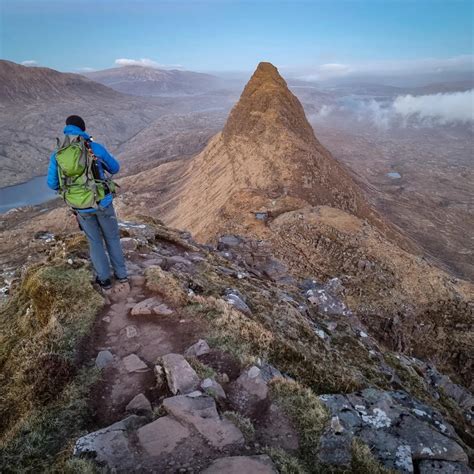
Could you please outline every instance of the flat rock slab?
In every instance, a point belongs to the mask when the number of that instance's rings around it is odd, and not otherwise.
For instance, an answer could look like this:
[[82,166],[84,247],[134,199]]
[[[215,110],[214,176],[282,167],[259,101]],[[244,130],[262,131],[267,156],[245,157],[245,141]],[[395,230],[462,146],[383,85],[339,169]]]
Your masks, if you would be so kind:
[[159,305],[154,307],[153,309],[153,313],[157,315],[164,316],[170,315],[173,314],[174,311],[170,308],[164,303],[162,303]]
[[199,386],[200,380],[197,374],[183,356],[179,354],[168,354],[162,357],[162,365],[165,372],[170,391],[174,394],[185,394],[196,390]]
[[131,310],[131,315],[134,316],[145,315],[149,315],[153,314],[154,308],[160,305],[162,302],[155,297],[152,297],[135,304]]
[[135,464],[135,460],[133,454],[130,449],[128,441],[127,431],[139,426],[144,420],[140,417],[133,415],[110,426],[88,434],[82,437],[77,440],[74,449],[74,455],[77,456],[85,455],[92,456],[100,463],[107,465],[111,469],[131,469]]
[[169,416],[164,416],[140,428],[137,432],[139,443],[148,454],[153,457],[159,457],[164,454],[172,452],[181,441],[190,436],[190,430],[182,424]]
[[469,467],[464,464],[453,462],[440,461],[436,460],[431,461],[427,460],[424,460],[419,463],[418,469],[420,474],[471,474],[474,472]]
[[211,397],[205,396],[191,397],[179,395],[174,397],[168,398],[163,401],[163,406],[166,411],[180,421],[193,426],[214,448],[222,448],[226,446],[235,444],[240,445],[244,444],[244,439],[242,434],[236,426],[226,419],[221,419],[217,411],[215,402]]
[[266,455],[259,455],[257,456],[237,456],[221,458],[215,461],[206,469],[201,474],[276,474],[277,471],[271,459]]
[[124,365],[127,372],[143,372],[147,370],[148,370],[148,366],[135,354],[130,354],[122,359],[122,361]]

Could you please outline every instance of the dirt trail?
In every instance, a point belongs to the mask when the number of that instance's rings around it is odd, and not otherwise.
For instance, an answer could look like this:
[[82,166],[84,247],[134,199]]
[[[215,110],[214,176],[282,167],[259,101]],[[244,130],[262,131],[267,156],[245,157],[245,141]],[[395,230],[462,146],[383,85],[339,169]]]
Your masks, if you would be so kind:
[[[173,312],[169,315],[142,315],[132,316],[131,311],[134,306],[152,296],[145,286],[144,270],[154,262],[151,254],[142,254],[131,266],[130,284],[116,285],[108,294],[109,303],[104,310],[96,337],[95,346],[96,351],[109,351],[114,357],[114,362],[104,368],[100,394],[97,399],[96,413],[98,425],[105,426],[126,416],[125,407],[138,393],[144,393],[153,405],[162,394],[157,390],[153,368],[159,357],[169,353],[181,353],[201,337],[202,330],[197,322],[185,317],[180,314],[179,308],[170,308]],[[128,371],[123,359],[134,354],[148,367],[138,371]]]
[[[130,283],[116,285],[105,294],[106,305],[96,327],[92,345],[97,355],[96,364],[102,371],[101,381],[94,391],[95,426],[99,429],[77,439],[74,455],[92,457],[98,464],[116,472],[165,473],[188,472],[242,472],[265,474],[277,473],[270,458],[262,451],[262,447],[281,437],[284,447],[292,437],[291,450],[298,448],[297,436],[290,423],[282,423],[280,411],[270,410],[275,416],[261,421],[256,415],[256,434],[249,439],[239,424],[249,410],[253,413],[268,404],[268,387],[257,366],[243,371],[239,361],[229,353],[210,348],[205,340],[209,330],[202,319],[193,317],[185,309],[186,305],[174,300],[170,293],[175,271],[183,277],[199,274],[205,267],[205,249],[169,241],[165,237],[154,245],[137,246],[138,239],[123,239],[132,246],[127,251]],[[158,272],[166,282],[162,293],[147,288],[147,270]],[[229,418],[229,410],[236,414],[237,419]]]

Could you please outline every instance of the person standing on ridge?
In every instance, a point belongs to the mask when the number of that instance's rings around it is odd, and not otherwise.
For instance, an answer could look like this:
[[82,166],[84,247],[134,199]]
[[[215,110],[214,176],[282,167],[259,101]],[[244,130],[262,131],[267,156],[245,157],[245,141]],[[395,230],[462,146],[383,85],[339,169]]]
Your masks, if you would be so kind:
[[58,192],[72,209],[78,220],[80,226],[86,235],[89,243],[90,256],[96,275],[96,282],[104,289],[112,288],[110,263],[116,279],[121,283],[126,283],[128,279],[127,270],[121,244],[118,223],[113,204],[113,197],[116,185],[105,173],[115,174],[120,170],[120,164],[107,150],[103,145],[93,142],[91,137],[87,134],[84,120],[75,114],[67,118],[64,133],[65,137],[62,144],[58,138],[57,149],[51,154],[47,178],[47,183],[50,188]]

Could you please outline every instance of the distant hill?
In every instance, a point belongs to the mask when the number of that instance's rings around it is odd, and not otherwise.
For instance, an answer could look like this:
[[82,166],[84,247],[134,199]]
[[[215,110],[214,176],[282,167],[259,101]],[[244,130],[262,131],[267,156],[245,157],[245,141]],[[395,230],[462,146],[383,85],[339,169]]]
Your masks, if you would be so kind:
[[46,174],[48,158],[55,146],[55,137],[61,136],[65,120],[68,115],[77,114],[84,117],[89,131],[109,148],[113,149],[144,128],[164,112],[164,99],[147,99],[125,95],[80,75],[60,72],[48,68],[23,66],[7,61],[0,61],[0,121],[2,125],[0,129],[0,164],[2,171],[0,178],[0,187],[27,181],[32,177]]
[[0,103],[29,103],[44,100],[57,100],[74,99],[79,96],[84,99],[91,98],[118,99],[120,94],[113,90],[78,74],[64,73],[48,68],[40,67],[27,67],[8,61],[0,60]]
[[121,67],[86,73],[85,76],[93,80],[112,88],[117,91],[129,94],[143,96],[170,95],[195,94],[209,91],[213,89],[219,88],[220,81],[217,77],[207,74],[181,70],[166,70],[140,66],[123,66]]

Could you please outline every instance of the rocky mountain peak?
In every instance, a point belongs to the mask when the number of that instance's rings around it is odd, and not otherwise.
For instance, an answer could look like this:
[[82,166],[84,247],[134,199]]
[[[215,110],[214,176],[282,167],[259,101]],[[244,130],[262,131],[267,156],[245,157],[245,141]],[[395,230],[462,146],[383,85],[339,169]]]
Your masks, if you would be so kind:
[[307,141],[314,141],[313,131],[306,118],[301,104],[288,88],[286,82],[279,73],[277,68],[268,62],[261,62],[244,89],[240,99],[233,109],[223,132],[223,137],[227,141],[236,136],[249,136],[263,138],[271,140],[275,139],[275,133],[293,134]]

